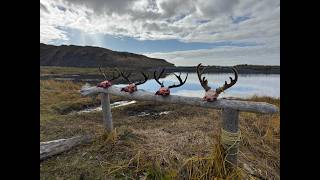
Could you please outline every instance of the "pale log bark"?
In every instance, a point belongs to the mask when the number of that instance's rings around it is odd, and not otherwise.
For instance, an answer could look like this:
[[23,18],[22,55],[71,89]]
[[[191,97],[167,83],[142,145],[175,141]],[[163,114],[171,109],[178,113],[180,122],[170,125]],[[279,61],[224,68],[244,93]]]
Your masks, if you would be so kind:
[[120,91],[120,88],[112,86],[107,89],[100,88],[96,87],[84,87],[79,91],[83,95],[88,95],[88,96],[97,94],[102,93],[106,93],[114,95],[129,98],[127,99],[146,101],[151,101],[165,103],[170,103],[188,105],[198,106],[207,108],[220,109],[232,109],[241,111],[261,113],[270,113],[270,114],[279,112],[279,109],[274,105],[263,102],[255,102],[235,100],[219,99],[214,102],[207,102],[202,100],[202,98],[194,97],[189,97],[174,95],[172,95],[165,97],[160,96],[153,93],[142,90],[139,90],[131,94],[126,92]]
[[90,136],[76,136],[71,138],[65,139],[61,139],[45,142],[40,142],[40,160],[43,160],[50,157],[61,153],[71,149],[72,148],[78,145],[88,143],[92,141],[94,137]]

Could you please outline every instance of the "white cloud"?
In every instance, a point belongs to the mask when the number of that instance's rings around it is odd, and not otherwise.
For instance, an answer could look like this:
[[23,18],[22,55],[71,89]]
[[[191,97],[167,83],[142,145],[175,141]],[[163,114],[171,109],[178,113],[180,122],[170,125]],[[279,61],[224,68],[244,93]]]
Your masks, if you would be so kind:
[[177,66],[194,66],[201,62],[206,65],[224,65],[229,66],[241,64],[247,64],[270,65],[279,65],[280,59],[280,50],[279,46],[273,45],[274,46],[259,45],[261,46],[232,47],[227,46],[210,49],[191,50],[185,51],[180,51],[164,53],[154,53],[144,54],[149,57],[160,58],[165,59],[170,62],[175,64]]
[[[134,37],[142,39],[164,39],[173,38],[185,41],[212,42],[226,40],[238,40],[249,39],[253,37],[258,38],[273,36],[279,37],[280,11],[278,5],[280,0],[264,0],[260,1],[244,0],[198,0],[194,1],[190,0],[160,0],[156,1],[150,0],[106,0],[67,0],[63,1],[45,0],[40,0],[40,26],[49,26],[56,28],[60,26],[79,29],[85,32],[113,34]],[[232,23],[232,17],[239,17],[248,16],[251,18],[237,24]],[[59,37],[60,35],[53,36],[50,34],[42,33],[43,39],[47,39]],[[202,24],[198,22],[205,20],[209,21]],[[119,29],[124,29],[125,31],[118,32]],[[61,30],[57,30],[56,33],[61,33]]]
[[[40,42],[49,43],[56,40],[68,43],[69,39],[63,28],[68,28],[81,30],[82,32],[95,34],[99,33],[120,36],[127,36],[142,40],[150,40],[177,39],[183,42],[205,42],[210,43],[222,41],[245,42],[251,42],[265,45],[255,48],[251,47],[241,48],[223,48],[223,51],[236,53],[245,55],[244,52],[251,54],[252,56],[247,55],[247,59],[258,57],[262,58],[255,53],[257,48],[265,51],[264,58],[274,58],[271,61],[279,62],[279,50],[274,49],[279,48],[280,38],[280,0],[174,0],[40,0]],[[152,56],[164,57],[168,57],[175,61],[179,62],[182,57],[189,59],[195,58],[199,55],[205,55],[199,58],[210,58],[205,54],[208,52],[222,54],[221,48],[214,50],[205,50],[152,54]],[[249,17],[234,24],[234,20],[243,17]],[[268,54],[271,48],[276,54]],[[232,59],[228,52],[224,54]],[[213,57],[219,56],[217,55],[210,55]]]

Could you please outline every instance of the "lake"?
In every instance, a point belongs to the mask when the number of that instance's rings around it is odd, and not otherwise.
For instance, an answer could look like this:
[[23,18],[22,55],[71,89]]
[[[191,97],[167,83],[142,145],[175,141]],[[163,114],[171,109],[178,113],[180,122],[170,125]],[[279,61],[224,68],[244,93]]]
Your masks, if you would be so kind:
[[[280,74],[270,74],[266,75],[258,74],[239,74],[237,83],[229,89],[226,90],[225,93],[221,93],[219,97],[234,97],[249,98],[253,96],[267,96],[276,98],[280,98]],[[204,90],[200,84],[196,73],[189,73],[188,78],[186,82],[183,86],[176,88],[171,89],[171,94],[176,95],[186,96],[193,97],[204,97]],[[208,80],[210,87],[215,88],[223,85],[226,80],[230,83],[229,75],[234,79],[234,74],[221,73],[223,74],[203,74]],[[157,84],[155,80],[151,79],[153,80],[148,80],[145,84],[138,86],[138,89],[143,89],[147,91],[155,92],[159,89],[160,85]],[[164,81],[165,87],[174,83],[178,84],[177,78],[172,74],[164,78],[160,79],[160,82]],[[186,73],[182,73],[181,77],[184,80]],[[122,87],[126,85],[121,84],[115,86]]]

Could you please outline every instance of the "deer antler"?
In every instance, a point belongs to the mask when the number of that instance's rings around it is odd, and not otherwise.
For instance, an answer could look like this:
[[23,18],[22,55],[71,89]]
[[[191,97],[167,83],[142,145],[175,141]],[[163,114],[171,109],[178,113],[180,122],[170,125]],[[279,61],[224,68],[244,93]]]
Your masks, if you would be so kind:
[[141,72],[141,73],[144,77],[145,78],[144,81],[140,81],[135,83],[136,87],[138,85],[144,84],[148,79],[148,77],[145,73]]
[[117,70],[125,80],[129,81],[127,82],[131,84],[132,82],[129,78],[129,77],[132,73],[131,72],[127,74],[124,73],[118,69]]
[[114,72],[112,72],[113,77],[107,81],[112,81],[120,77],[120,74],[117,74],[116,77]]
[[223,86],[216,89],[216,93],[219,94],[225,90],[231,87],[236,83],[238,78],[238,73],[237,71],[233,66],[232,69],[235,75],[235,79],[234,79],[231,77],[229,77],[231,81],[229,85],[226,80],[225,83]]
[[159,79],[163,73],[164,73],[165,69],[164,70],[163,68],[158,77],[156,75],[156,71],[154,71],[154,78],[158,84],[162,87],[164,87],[163,82],[161,83],[159,80]]
[[[127,80],[129,84],[133,84],[133,83],[129,78],[130,77],[132,73],[131,72],[127,74],[124,73],[118,69],[117,70],[125,80]],[[137,85],[135,86],[140,85],[144,83],[148,80],[148,76],[144,73],[142,72],[140,73],[144,76],[144,80],[143,81],[139,81],[135,83],[134,84]]]
[[176,85],[174,84],[170,86],[168,86],[169,90],[171,88],[179,87],[183,85],[183,83],[184,85],[186,81],[188,76],[188,72],[184,81],[182,81],[181,77],[181,73],[180,71],[179,75],[177,75],[174,73],[173,73],[178,79],[180,84]]
[[102,75],[104,76],[105,80],[107,80],[107,78],[105,72],[104,73],[101,69],[101,66],[99,66],[99,70]]
[[[202,63],[198,64],[197,69],[197,74],[202,87],[206,90],[204,91],[207,91],[211,89],[211,88],[212,87],[208,86],[208,83],[207,78],[206,80],[204,76],[203,78],[201,77],[204,72],[204,70],[207,68],[205,68],[200,64]],[[202,68],[202,70],[199,69]]]
[[115,74],[113,71],[112,74],[113,75],[111,79],[108,79],[105,73],[105,71],[102,71],[101,66],[99,66],[99,70],[102,75],[104,76],[105,80],[111,81],[116,79],[120,77],[120,74],[115,75]]

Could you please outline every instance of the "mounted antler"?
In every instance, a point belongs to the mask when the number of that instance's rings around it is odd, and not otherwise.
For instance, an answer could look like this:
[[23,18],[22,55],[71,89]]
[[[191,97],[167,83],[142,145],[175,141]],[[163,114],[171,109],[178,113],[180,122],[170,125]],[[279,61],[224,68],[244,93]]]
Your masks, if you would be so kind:
[[129,80],[129,75],[130,77],[132,73],[131,72],[127,74],[124,73],[117,69],[117,70],[125,80],[129,82],[131,84],[132,83],[130,79]]
[[233,80],[232,77],[229,77],[231,81],[229,85],[227,82],[226,80],[225,83],[223,86],[216,89],[216,93],[219,94],[227,89],[231,87],[237,82],[238,78],[238,73],[237,71],[233,66],[232,69],[235,75],[235,77]]
[[183,82],[181,78],[181,73],[178,75],[177,75],[174,73],[173,73],[177,78],[179,80],[179,84],[178,85],[174,84],[170,86],[166,87],[165,88],[163,82],[160,82],[159,79],[164,72],[165,69],[162,69],[162,70],[157,78],[156,73],[156,71],[154,71],[154,78],[159,85],[161,86],[159,90],[154,94],[159,95],[165,96],[170,95],[170,88],[173,88],[183,86],[181,85],[185,84],[186,80],[187,80],[188,74],[187,74],[185,79]]
[[164,87],[164,86],[163,82],[160,82],[159,79],[164,72],[165,69],[162,69],[162,70],[157,78],[156,73],[156,71],[154,71],[154,78],[158,84],[162,87]]
[[168,86],[169,90],[171,88],[179,87],[183,85],[183,83],[184,85],[187,79],[188,75],[187,73],[186,77],[184,81],[182,81],[181,77],[181,73],[180,71],[179,76],[174,73],[173,73],[177,78],[178,79],[180,84],[176,85],[174,84],[170,86]]
[[137,91],[137,86],[143,84],[148,80],[148,76],[144,73],[142,72],[140,73],[144,76],[144,80],[143,81],[139,81],[135,83],[132,82],[129,78],[129,77],[131,74],[132,73],[128,73],[126,76],[126,74],[122,72],[117,69],[117,70],[121,75],[124,79],[128,81],[129,85],[121,89],[121,91],[123,91],[127,92],[132,93],[136,91]]
[[[205,68],[202,67],[201,62],[197,67],[197,72],[199,80],[201,85],[205,90],[205,97],[204,95],[203,99],[210,102],[215,101],[218,97],[220,93],[227,89],[231,87],[236,83],[238,78],[238,73],[237,71],[233,66],[232,69],[235,74],[235,79],[233,79],[230,77],[229,77],[231,81],[229,85],[226,80],[225,83],[222,87],[217,88],[216,90],[212,90],[210,86],[208,86],[208,82],[207,79],[201,77],[205,69]],[[201,68],[203,69],[200,69]]]
[[[206,80],[204,76],[203,78],[201,77],[204,72],[204,70],[207,68],[205,68],[200,64],[202,63],[198,64],[197,68],[197,72],[198,78],[200,82],[202,87],[204,88],[206,92],[212,88],[208,86],[208,83],[207,78]],[[199,69],[202,68],[201,70]]]
[[145,73],[141,72],[141,74],[144,76],[144,80],[143,81],[139,81],[134,84],[137,86],[143,84],[146,82],[147,82],[148,78],[148,77]]
[[102,71],[101,66],[99,66],[99,71],[103,76],[105,79],[105,81],[101,82],[96,86],[98,87],[107,88],[111,86],[112,86],[112,81],[120,77],[120,74],[115,75],[115,74],[113,71],[112,74],[113,75],[111,79],[108,79],[105,73],[105,71]]

